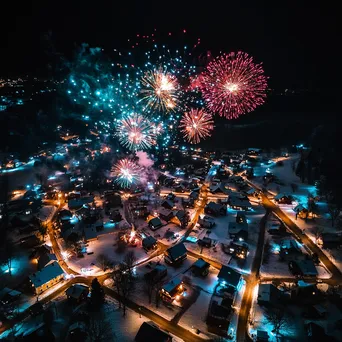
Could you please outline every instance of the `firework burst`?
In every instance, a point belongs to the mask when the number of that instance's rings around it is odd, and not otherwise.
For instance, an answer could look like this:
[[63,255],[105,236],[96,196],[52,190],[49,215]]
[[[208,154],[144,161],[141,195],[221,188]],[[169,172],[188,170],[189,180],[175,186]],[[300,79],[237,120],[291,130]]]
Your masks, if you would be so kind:
[[126,158],[119,161],[118,162],[113,168],[113,175],[116,177],[115,182],[118,183],[121,187],[126,188],[130,187],[133,183],[137,182],[139,178],[140,169],[139,166],[129,159]]
[[214,127],[212,117],[211,115],[200,109],[191,109],[191,111],[185,113],[180,122],[179,126],[186,140],[191,143],[195,144],[199,143],[201,139],[204,139],[210,136],[212,131]]
[[117,131],[117,135],[119,136],[119,140],[122,145],[134,151],[140,150],[147,149],[155,143],[155,136],[152,123],[143,116],[139,114],[134,114],[124,118],[118,122]]
[[224,54],[209,63],[202,76],[201,88],[203,96],[207,103],[207,107],[210,111],[230,119],[236,118],[245,113],[253,110],[259,105],[263,103],[266,96],[265,92],[267,88],[267,79],[264,74],[261,64],[254,64],[253,59],[247,53],[239,52],[238,53]]
[[175,110],[177,103],[177,92],[178,84],[175,76],[167,71],[160,67],[160,68],[152,70],[146,72],[141,81],[143,87],[142,92],[144,95],[143,100],[146,101],[148,106],[153,109],[157,109],[166,112]]

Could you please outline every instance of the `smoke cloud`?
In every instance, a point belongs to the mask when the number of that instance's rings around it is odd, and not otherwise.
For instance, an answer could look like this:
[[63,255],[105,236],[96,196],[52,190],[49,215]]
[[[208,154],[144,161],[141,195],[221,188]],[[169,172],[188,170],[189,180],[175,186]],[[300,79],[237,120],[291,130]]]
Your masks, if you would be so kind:
[[137,153],[136,151],[136,156],[139,158],[138,163],[139,166],[146,168],[152,167],[154,165],[154,161],[151,159],[150,158],[146,152],[142,151],[138,151]]

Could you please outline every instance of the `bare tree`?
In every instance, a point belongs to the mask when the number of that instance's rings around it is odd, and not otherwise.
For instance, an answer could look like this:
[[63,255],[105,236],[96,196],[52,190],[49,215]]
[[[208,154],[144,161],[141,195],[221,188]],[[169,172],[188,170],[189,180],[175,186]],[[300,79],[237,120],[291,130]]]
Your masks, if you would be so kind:
[[268,309],[265,313],[265,317],[268,322],[273,325],[274,329],[271,331],[273,332],[277,335],[278,335],[281,329],[285,327],[288,323],[288,320],[285,314],[285,310],[280,308],[270,308],[272,309]]
[[136,256],[135,255],[134,251],[129,251],[125,256],[123,260],[123,262],[126,266],[126,268],[131,277],[133,277],[133,268],[137,260]]
[[115,334],[113,334],[110,322],[102,317],[97,317],[91,316],[87,325],[87,331],[89,339],[92,342],[97,342],[116,341]]
[[15,250],[15,246],[12,240],[8,238],[7,238],[3,244],[2,244],[0,252],[0,264],[7,266],[9,275],[12,275],[11,271],[11,267],[14,255]]
[[290,185],[293,193],[297,191],[298,189],[298,185],[295,183],[291,183]]
[[149,276],[145,277],[144,278],[144,289],[146,293],[147,294],[149,299],[149,300],[150,305],[152,301],[152,297],[155,286],[153,277]]
[[47,224],[45,222],[41,221],[39,221],[39,227],[38,225],[39,233],[40,235],[42,240],[45,241],[45,238],[48,232],[47,229]]
[[317,243],[317,240],[321,237],[323,232],[324,232],[324,228],[316,226],[315,226],[312,231],[314,235],[316,241]]
[[108,270],[106,269],[111,269],[113,267],[113,263],[107,255],[103,254],[99,254],[96,260],[99,264],[101,269],[104,271]]
[[263,261],[266,265],[268,263],[271,251],[271,248],[270,239],[267,239],[265,242],[264,247],[263,257]]
[[341,208],[337,205],[335,203],[329,202],[328,205],[328,212],[331,218],[331,222],[333,228],[335,221],[339,215],[340,214]]

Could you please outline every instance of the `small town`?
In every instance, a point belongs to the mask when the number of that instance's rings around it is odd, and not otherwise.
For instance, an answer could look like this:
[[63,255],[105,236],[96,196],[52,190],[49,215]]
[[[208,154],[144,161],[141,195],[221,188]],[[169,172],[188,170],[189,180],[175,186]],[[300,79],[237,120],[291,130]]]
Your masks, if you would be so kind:
[[0,340],[8,342],[235,342],[342,342],[342,170],[340,160],[340,84],[337,71],[341,65],[339,54],[330,52],[339,40],[339,12],[326,3],[308,5],[292,2],[266,4],[254,1],[201,3],[193,1],[163,3],[154,1],[42,2],[29,0],[21,3],[7,1],[3,7],[0,82]]

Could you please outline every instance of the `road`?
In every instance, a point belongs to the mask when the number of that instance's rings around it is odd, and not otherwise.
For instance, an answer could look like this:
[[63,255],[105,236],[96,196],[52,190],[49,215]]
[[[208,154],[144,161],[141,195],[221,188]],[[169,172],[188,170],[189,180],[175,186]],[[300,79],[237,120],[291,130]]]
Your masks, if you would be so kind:
[[250,339],[247,333],[247,326],[250,310],[252,306],[253,296],[255,287],[258,283],[259,279],[259,271],[261,266],[262,260],[264,242],[266,222],[268,215],[267,211],[265,215],[260,221],[260,229],[256,248],[255,257],[252,264],[251,273],[247,279],[246,277],[246,285],[244,293],[241,304],[238,321],[238,325],[236,334],[237,338],[237,342],[242,342]]

